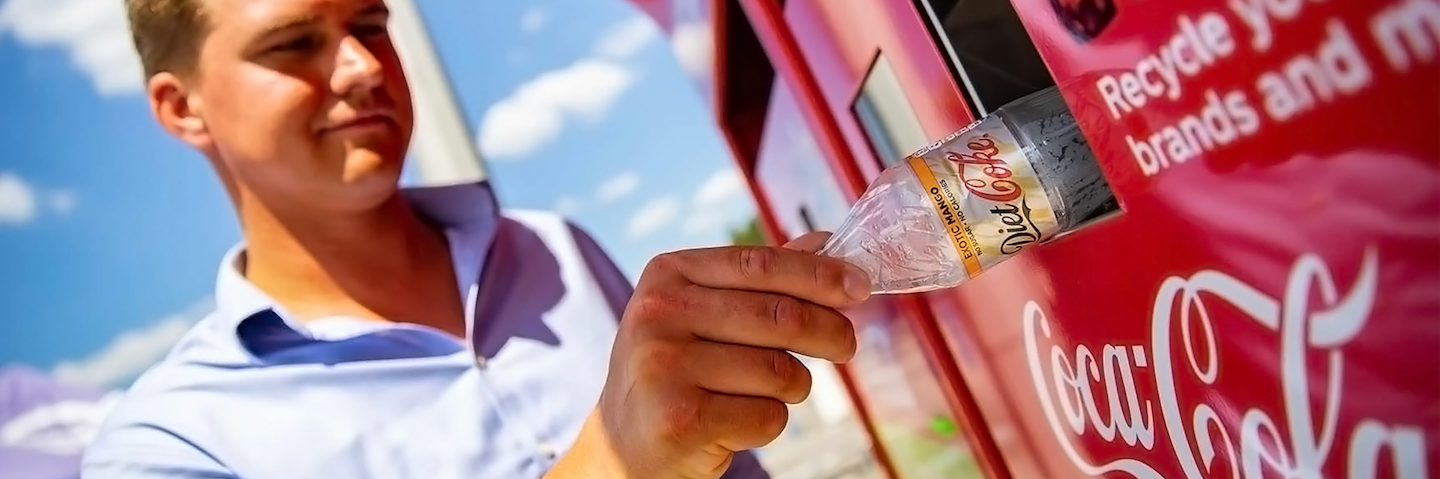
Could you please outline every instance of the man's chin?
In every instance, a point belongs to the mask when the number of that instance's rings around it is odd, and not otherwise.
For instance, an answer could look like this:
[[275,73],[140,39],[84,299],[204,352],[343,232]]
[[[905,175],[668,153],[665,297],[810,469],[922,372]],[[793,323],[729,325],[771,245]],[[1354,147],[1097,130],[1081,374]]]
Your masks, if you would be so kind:
[[393,184],[398,182],[403,167],[404,159],[403,152],[378,151],[366,149],[357,149],[347,152],[344,168],[343,180],[346,184],[371,183],[376,181],[387,182]]
[[382,206],[393,199],[399,192],[400,188],[398,175],[388,175],[377,172],[371,172],[366,174],[347,179],[343,183],[335,185],[328,198],[319,199],[331,205],[327,209],[355,213],[372,210]]

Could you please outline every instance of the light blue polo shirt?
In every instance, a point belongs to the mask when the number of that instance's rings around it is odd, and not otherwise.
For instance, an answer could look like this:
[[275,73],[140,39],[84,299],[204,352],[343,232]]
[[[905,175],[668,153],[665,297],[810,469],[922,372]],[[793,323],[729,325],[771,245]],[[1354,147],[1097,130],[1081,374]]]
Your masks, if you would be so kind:
[[[456,293],[466,302],[468,342],[420,325],[376,322],[338,317],[298,324],[243,275],[243,244],[226,255],[217,277],[216,311],[196,324],[160,363],[139,378],[109,417],[83,458],[84,479],[156,479],[160,478],[327,479],[539,479],[571,445],[603,388],[611,344],[632,286],[592,238],[555,214],[499,211],[484,183],[403,190],[418,211],[446,227],[459,282]],[[726,479],[767,479],[752,453],[738,455]]]

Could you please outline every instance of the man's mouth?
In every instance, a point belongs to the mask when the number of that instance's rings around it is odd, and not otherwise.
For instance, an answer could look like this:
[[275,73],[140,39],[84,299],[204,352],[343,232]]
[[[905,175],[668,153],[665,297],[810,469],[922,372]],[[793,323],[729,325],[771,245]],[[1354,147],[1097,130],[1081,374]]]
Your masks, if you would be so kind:
[[333,124],[321,129],[321,133],[345,132],[365,130],[371,130],[388,128],[396,126],[394,118],[390,115],[382,113],[374,113],[368,114],[360,115],[352,119]]

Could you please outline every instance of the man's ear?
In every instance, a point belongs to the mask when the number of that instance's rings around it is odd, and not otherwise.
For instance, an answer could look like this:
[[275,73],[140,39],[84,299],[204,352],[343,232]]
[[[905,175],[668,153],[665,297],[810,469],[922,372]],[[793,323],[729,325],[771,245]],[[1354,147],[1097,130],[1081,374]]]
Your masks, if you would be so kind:
[[203,102],[193,89],[177,75],[167,72],[162,72],[155,75],[149,80],[147,90],[153,113],[162,127],[181,140],[202,151],[208,150],[212,145],[212,139],[203,115]]

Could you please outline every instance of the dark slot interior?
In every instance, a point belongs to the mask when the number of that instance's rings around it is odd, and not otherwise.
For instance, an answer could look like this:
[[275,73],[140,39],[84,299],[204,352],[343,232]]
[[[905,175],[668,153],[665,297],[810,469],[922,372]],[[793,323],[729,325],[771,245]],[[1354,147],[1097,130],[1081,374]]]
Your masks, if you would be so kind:
[[719,107],[722,120],[727,126],[736,153],[750,170],[754,168],[766,124],[769,104],[776,73],[742,7],[737,0],[725,0],[722,15],[725,42],[720,47],[722,71],[719,85],[722,102]]
[[949,67],[961,87],[966,90],[973,114],[979,117],[1025,95],[1053,86],[1055,82],[1034,46],[1009,0],[917,0],[917,6],[923,14],[927,4],[941,23],[938,29],[933,28],[937,45],[948,58],[953,53]]

